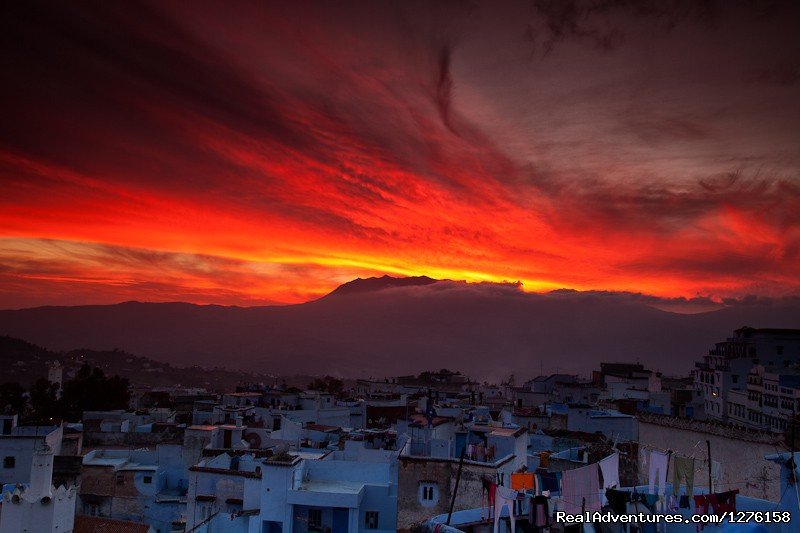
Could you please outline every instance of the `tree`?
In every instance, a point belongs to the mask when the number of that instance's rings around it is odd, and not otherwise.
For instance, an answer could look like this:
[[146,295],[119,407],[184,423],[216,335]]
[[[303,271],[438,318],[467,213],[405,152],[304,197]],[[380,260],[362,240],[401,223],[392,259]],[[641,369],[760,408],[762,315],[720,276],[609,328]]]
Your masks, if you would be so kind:
[[62,419],[76,421],[81,419],[85,410],[111,410],[128,408],[131,395],[128,380],[115,375],[108,379],[99,367],[93,369],[85,363],[79,370],[74,378],[64,383],[60,399],[58,396],[59,385],[43,378],[34,383],[30,390],[31,419],[41,421],[53,419]]
[[61,417],[61,411],[57,393],[60,386],[56,383],[52,383],[44,378],[39,378],[31,387],[30,392],[31,419],[41,421]]
[[344,385],[343,381],[328,375],[321,379],[316,377],[307,387],[310,390],[325,392],[336,395],[340,394],[343,391]]
[[88,364],[84,364],[73,379],[66,382],[62,391],[61,406],[62,417],[69,420],[79,420],[85,410],[102,410],[127,409],[129,405],[131,394],[128,380],[115,375],[110,378],[106,377],[100,368],[92,369]]
[[25,390],[18,382],[8,382],[0,385],[0,413],[8,415],[16,414],[21,416],[27,404],[27,399],[25,395]]

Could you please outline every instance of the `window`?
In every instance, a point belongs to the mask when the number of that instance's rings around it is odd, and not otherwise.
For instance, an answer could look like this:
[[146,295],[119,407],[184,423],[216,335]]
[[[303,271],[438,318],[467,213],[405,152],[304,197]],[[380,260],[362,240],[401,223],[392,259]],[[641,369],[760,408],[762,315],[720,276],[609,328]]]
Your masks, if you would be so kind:
[[322,513],[321,509],[308,509],[308,528],[322,528]]
[[378,521],[379,513],[376,511],[367,511],[365,514],[365,529],[378,529]]
[[435,482],[426,481],[420,483],[419,496],[419,500],[422,505],[428,507],[435,506],[439,500],[439,495],[438,484]]
[[152,482],[152,476],[144,476],[143,479],[143,483],[146,484],[151,484]]
[[16,458],[13,456],[5,456],[3,464],[4,468],[10,469],[11,468],[15,468],[15,464]]
[[119,485],[124,485],[125,479],[124,474],[117,474],[116,477],[116,484]]

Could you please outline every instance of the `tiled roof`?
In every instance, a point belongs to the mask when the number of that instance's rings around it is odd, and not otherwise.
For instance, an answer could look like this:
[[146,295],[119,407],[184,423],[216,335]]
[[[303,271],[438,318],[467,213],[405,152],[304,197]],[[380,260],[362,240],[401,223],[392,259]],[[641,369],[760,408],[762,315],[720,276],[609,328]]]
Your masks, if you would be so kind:
[[76,515],[75,519],[73,533],[147,533],[151,528],[146,524],[118,520],[114,520],[106,518],[81,515]]

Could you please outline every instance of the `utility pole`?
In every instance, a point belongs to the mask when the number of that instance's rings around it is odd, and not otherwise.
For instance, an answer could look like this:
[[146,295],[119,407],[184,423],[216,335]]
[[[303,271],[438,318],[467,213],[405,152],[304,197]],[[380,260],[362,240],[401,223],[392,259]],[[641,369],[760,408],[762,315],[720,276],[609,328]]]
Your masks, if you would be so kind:
[[797,473],[796,475],[797,466],[795,460],[795,420],[797,415],[796,412],[796,402],[793,401],[793,413],[791,421],[791,455],[789,463],[788,463],[792,470],[792,481],[796,488],[797,485]]
[[708,466],[709,488],[709,494],[713,493],[712,469],[711,447],[710,440],[707,440],[707,454]]
[[452,495],[448,516],[446,523],[449,527],[454,507],[456,497],[457,493],[463,466],[464,459],[466,448],[466,444],[461,451],[458,469],[456,478],[455,485]]

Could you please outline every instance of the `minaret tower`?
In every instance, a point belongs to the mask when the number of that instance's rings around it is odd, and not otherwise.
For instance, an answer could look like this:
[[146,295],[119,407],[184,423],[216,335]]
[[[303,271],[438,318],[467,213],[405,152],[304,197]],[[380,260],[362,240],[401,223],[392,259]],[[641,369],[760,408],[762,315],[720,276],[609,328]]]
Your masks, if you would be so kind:
[[75,486],[68,488],[62,486],[56,489],[52,485],[53,451],[47,444],[41,443],[34,453],[29,484],[25,485],[19,484],[12,490],[8,490],[3,493],[2,515],[0,513],[0,533],[73,533],[76,498],[76,490]]

